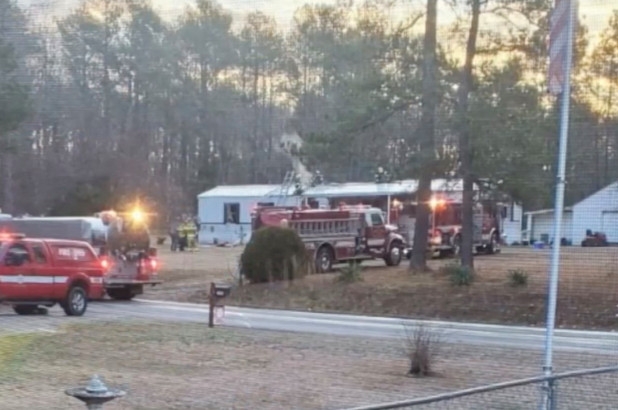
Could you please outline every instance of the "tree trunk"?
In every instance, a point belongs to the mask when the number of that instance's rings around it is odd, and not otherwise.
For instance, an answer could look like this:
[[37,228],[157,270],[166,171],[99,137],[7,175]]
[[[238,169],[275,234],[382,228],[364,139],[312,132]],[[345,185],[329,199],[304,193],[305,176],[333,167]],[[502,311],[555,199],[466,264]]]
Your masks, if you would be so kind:
[[4,179],[3,183],[4,191],[4,202],[2,212],[11,214],[15,212],[14,206],[13,185],[13,157],[15,153],[10,151],[3,155],[3,175]]
[[108,9],[111,7],[109,0],[104,3],[104,28],[103,71],[103,77],[102,81],[103,91],[103,110],[104,132],[104,139],[106,148],[110,148],[111,129],[110,106],[111,93],[110,64],[109,60],[111,37],[112,37],[110,16],[111,10]]
[[472,15],[466,49],[465,61],[461,76],[460,86],[458,92],[458,101],[460,140],[459,152],[461,171],[463,178],[462,223],[461,265],[470,268],[474,267],[473,252],[473,243],[474,221],[473,208],[474,194],[473,190],[474,178],[472,167],[472,149],[468,121],[468,100],[473,81],[472,73],[479,27],[481,0],[472,0]]
[[426,261],[430,211],[429,204],[432,193],[431,188],[435,155],[434,151],[435,129],[435,109],[437,101],[436,66],[437,26],[437,0],[427,0],[427,12],[425,28],[423,59],[423,70],[422,111],[420,140],[421,162],[421,168],[417,193],[418,206],[416,212],[416,219],[412,255],[410,262],[410,269],[418,271],[427,271]]
[[258,172],[258,157],[261,146],[258,136],[259,130],[259,94],[258,94],[260,67],[257,60],[253,68],[253,116],[252,149],[250,164],[251,183],[256,184],[258,180],[257,176]]

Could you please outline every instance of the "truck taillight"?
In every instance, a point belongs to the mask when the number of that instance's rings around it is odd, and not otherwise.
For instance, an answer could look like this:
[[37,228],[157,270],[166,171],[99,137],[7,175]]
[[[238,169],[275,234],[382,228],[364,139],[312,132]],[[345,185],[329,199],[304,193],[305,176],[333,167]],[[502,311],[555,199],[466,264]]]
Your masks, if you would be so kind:
[[151,269],[156,270],[158,265],[157,260],[155,259],[150,259],[150,265]]
[[101,259],[101,267],[104,269],[108,269],[109,267],[109,261],[106,259]]

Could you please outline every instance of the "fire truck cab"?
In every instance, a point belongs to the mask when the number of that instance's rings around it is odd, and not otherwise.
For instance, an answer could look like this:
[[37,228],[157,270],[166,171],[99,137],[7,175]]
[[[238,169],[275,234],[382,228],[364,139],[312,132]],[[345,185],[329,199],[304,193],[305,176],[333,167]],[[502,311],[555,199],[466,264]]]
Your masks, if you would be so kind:
[[[459,255],[461,245],[462,217],[462,202],[434,195],[429,203],[430,211],[429,221],[430,227],[428,234],[428,250],[433,257],[439,257],[449,254]],[[473,215],[473,245],[475,253],[483,253],[492,254],[500,252],[501,236],[501,204],[488,201],[482,202],[477,200],[474,204]]]
[[27,238],[22,234],[5,234],[0,237],[0,302],[12,305],[15,312],[21,315],[34,314],[43,306],[50,307],[58,303],[68,316],[82,316],[87,309],[88,301],[92,299],[99,299],[104,295],[103,278],[105,270],[91,245],[85,242],[68,240]]
[[358,261],[373,259],[383,259],[388,266],[396,266],[400,264],[406,247],[404,239],[397,231],[397,227],[385,223],[383,213],[380,209],[367,206],[341,206],[335,209],[305,209],[290,207],[259,207],[254,210],[252,229],[256,230],[264,226],[276,226],[285,225],[296,231],[314,257],[316,271],[320,273],[331,271],[334,264],[338,263]]

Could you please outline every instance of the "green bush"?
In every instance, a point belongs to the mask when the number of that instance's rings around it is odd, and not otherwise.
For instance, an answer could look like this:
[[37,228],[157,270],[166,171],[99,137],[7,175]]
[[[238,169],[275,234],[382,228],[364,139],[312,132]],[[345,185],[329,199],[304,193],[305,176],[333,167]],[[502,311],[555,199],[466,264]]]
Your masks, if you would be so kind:
[[442,268],[442,272],[446,274],[449,278],[452,284],[456,286],[468,286],[472,284],[475,278],[475,273],[472,269],[462,266],[457,263],[451,263],[446,265]]
[[304,244],[296,232],[292,229],[276,226],[262,227],[254,232],[241,257],[241,267],[243,276],[252,283],[262,283],[297,279],[307,275],[311,266],[311,260]]
[[508,276],[511,286],[516,287],[523,287],[527,286],[529,277],[528,273],[521,269],[517,269],[508,271]]
[[340,274],[335,278],[336,282],[345,283],[351,283],[355,282],[362,281],[362,267],[360,262],[350,262],[347,266],[340,269]]

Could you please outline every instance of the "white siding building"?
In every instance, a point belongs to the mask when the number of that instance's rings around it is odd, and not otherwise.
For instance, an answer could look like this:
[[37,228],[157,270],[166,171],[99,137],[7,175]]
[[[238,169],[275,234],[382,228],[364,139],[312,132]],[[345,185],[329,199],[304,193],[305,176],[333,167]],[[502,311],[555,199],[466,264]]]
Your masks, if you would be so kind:
[[[544,209],[525,213],[526,219],[526,241],[542,242],[548,244],[553,241],[554,213],[554,209]],[[573,243],[574,238],[573,235],[573,224],[574,216],[573,211],[570,207],[565,207],[563,217],[562,233],[561,237]]]
[[618,243],[618,182],[615,182],[591,195],[573,206],[573,235],[574,243],[579,244],[585,238],[586,230],[590,229],[593,232],[597,231],[604,232],[607,236],[608,243]]
[[508,206],[507,206],[503,216],[501,231],[502,231],[503,239],[507,245],[511,245],[515,243],[521,243],[522,239],[523,213],[523,209],[520,204],[512,203]]
[[[281,196],[281,185],[231,185],[229,186],[219,186],[198,195],[198,216],[200,224],[199,235],[199,241],[201,245],[226,243],[233,244],[247,243],[251,235],[251,210],[259,204],[276,204]],[[291,202],[298,201],[298,197],[285,197],[284,202],[279,205],[297,205]]]

